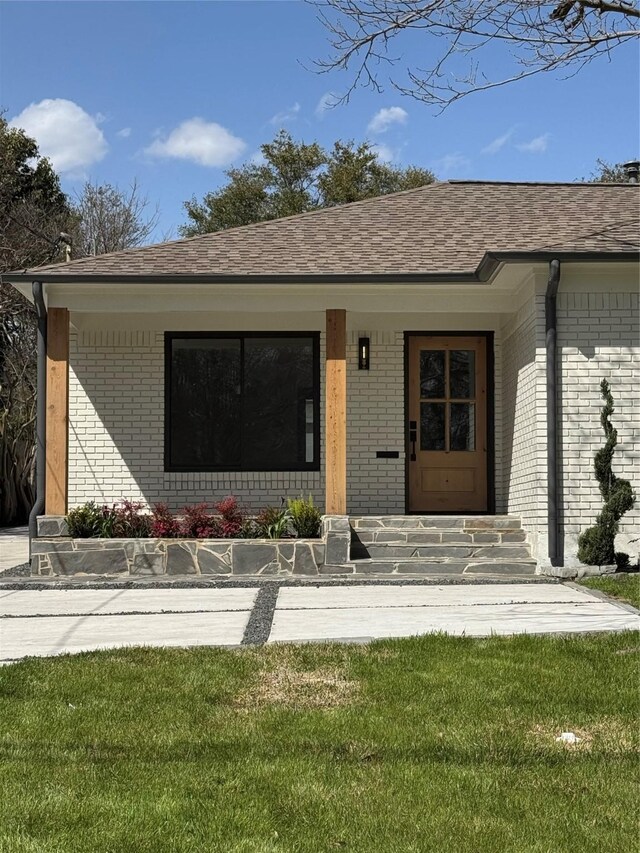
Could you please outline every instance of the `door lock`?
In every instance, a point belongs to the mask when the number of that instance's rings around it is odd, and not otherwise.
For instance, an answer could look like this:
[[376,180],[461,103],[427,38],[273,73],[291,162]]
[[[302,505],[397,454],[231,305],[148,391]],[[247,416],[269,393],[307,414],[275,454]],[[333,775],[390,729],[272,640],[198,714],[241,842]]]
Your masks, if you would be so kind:
[[410,457],[410,461],[416,461],[416,452],[417,430],[417,421],[409,421],[409,440],[412,445],[412,448]]

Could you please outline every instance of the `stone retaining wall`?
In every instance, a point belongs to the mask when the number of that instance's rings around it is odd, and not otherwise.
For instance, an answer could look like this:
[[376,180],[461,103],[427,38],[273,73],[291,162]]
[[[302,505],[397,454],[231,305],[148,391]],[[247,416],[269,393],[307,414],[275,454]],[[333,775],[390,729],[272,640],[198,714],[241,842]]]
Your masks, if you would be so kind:
[[93,575],[136,576],[155,575],[317,575],[324,562],[325,544],[320,540],[281,540],[109,539],[78,539],[58,537],[50,539],[39,538],[32,542],[32,575],[44,576]]
[[31,574],[39,576],[99,575],[104,576],[157,576],[161,575],[244,576],[256,575],[307,576],[317,575],[328,566],[344,566],[349,560],[350,531],[348,517],[323,517],[322,538],[316,539],[143,539],[89,538],[70,538],[64,517],[43,516],[38,519],[38,538],[32,541]]

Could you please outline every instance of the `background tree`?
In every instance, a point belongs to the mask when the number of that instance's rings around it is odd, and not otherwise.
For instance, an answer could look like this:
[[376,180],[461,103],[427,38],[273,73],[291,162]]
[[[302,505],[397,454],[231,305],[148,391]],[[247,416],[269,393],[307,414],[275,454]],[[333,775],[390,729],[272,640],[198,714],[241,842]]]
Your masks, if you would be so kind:
[[280,131],[272,141],[261,146],[263,162],[246,164],[225,172],[229,182],[220,189],[205,195],[201,203],[194,198],[184,204],[190,222],[180,227],[182,236],[192,236],[323,208],[420,186],[433,182],[435,178],[430,171],[416,167],[398,168],[381,162],[371,144],[337,141],[328,154],[318,143],[295,142],[287,131]]
[[598,158],[596,171],[593,171],[589,179],[583,179],[591,182],[604,183],[627,183],[629,180],[627,173],[622,163],[610,163]]
[[158,223],[159,215],[158,207],[151,209],[148,198],[142,194],[135,179],[128,190],[123,190],[110,184],[85,183],[81,192],[77,195],[73,206],[77,221],[73,236],[73,257],[81,257],[123,250],[144,244],[153,233]]
[[[68,233],[72,239],[72,258],[129,248],[144,243],[155,228],[158,218],[158,209],[147,215],[148,201],[140,192],[135,181],[127,192],[110,185],[86,184],[73,205],[63,192],[58,177],[47,159],[39,156],[37,144],[20,129],[9,128],[5,119],[0,114],[0,273],[65,260],[65,242],[59,235]],[[0,282],[0,524],[25,523],[34,499],[36,361],[36,322],[33,307],[9,284]]]
[[[347,69],[353,71],[352,80],[342,100],[347,100],[356,86],[363,85],[382,92],[384,80],[401,93],[443,108],[472,92],[487,90],[543,72],[559,70],[572,75],[596,57],[608,57],[616,47],[640,35],[640,10],[633,0],[468,0],[307,0],[318,8],[320,18],[329,32],[333,54],[317,63],[320,70]],[[407,68],[405,77],[397,79],[390,75],[403,53],[396,39],[411,31],[418,31],[423,38],[424,60],[419,67]],[[511,70],[504,76],[492,80],[482,71],[480,54],[488,47],[495,51],[502,48],[511,62]]]
[[[39,156],[36,143],[21,130],[9,128],[5,119],[0,114],[0,273],[63,259],[60,233],[70,231],[74,224],[74,217],[66,197],[60,187],[59,179],[48,160]],[[0,524],[25,522],[33,501],[36,363],[35,348],[35,317],[31,305],[11,286],[3,282],[0,286]]]

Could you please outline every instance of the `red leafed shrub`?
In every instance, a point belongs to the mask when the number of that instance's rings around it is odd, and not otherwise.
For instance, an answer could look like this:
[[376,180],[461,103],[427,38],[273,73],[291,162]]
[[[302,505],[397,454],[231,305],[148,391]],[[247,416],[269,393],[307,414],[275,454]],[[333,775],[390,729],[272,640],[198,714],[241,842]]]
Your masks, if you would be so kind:
[[175,538],[180,536],[181,528],[179,520],[171,513],[166,503],[156,503],[153,508],[151,530],[150,536],[157,538]]
[[242,536],[245,517],[242,510],[234,496],[228,496],[214,505],[215,510],[218,512],[220,517],[214,520],[217,533],[216,535],[221,538],[232,538]]
[[187,538],[217,538],[218,534],[217,529],[218,526],[217,521],[210,513],[210,509],[207,503],[204,502],[193,506],[185,506],[183,510],[183,516],[180,528],[180,535]]
[[147,506],[142,502],[123,499],[120,503],[114,505],[104,516],[109,516],[108,523],[111,529],[110,535],[116,538],[145,538],[149,536],[152,522],[151,515],[141,513]]

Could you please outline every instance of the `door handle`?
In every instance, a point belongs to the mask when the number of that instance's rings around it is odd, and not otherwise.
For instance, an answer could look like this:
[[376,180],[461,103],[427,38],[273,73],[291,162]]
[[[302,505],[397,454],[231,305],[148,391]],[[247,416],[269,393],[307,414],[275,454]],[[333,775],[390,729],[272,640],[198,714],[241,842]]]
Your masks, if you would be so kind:
[[410,461],[416,461],[416,452],[417,430],[417,421],[409,421],[409,440],[412,444],[412,448],[410,457]]

